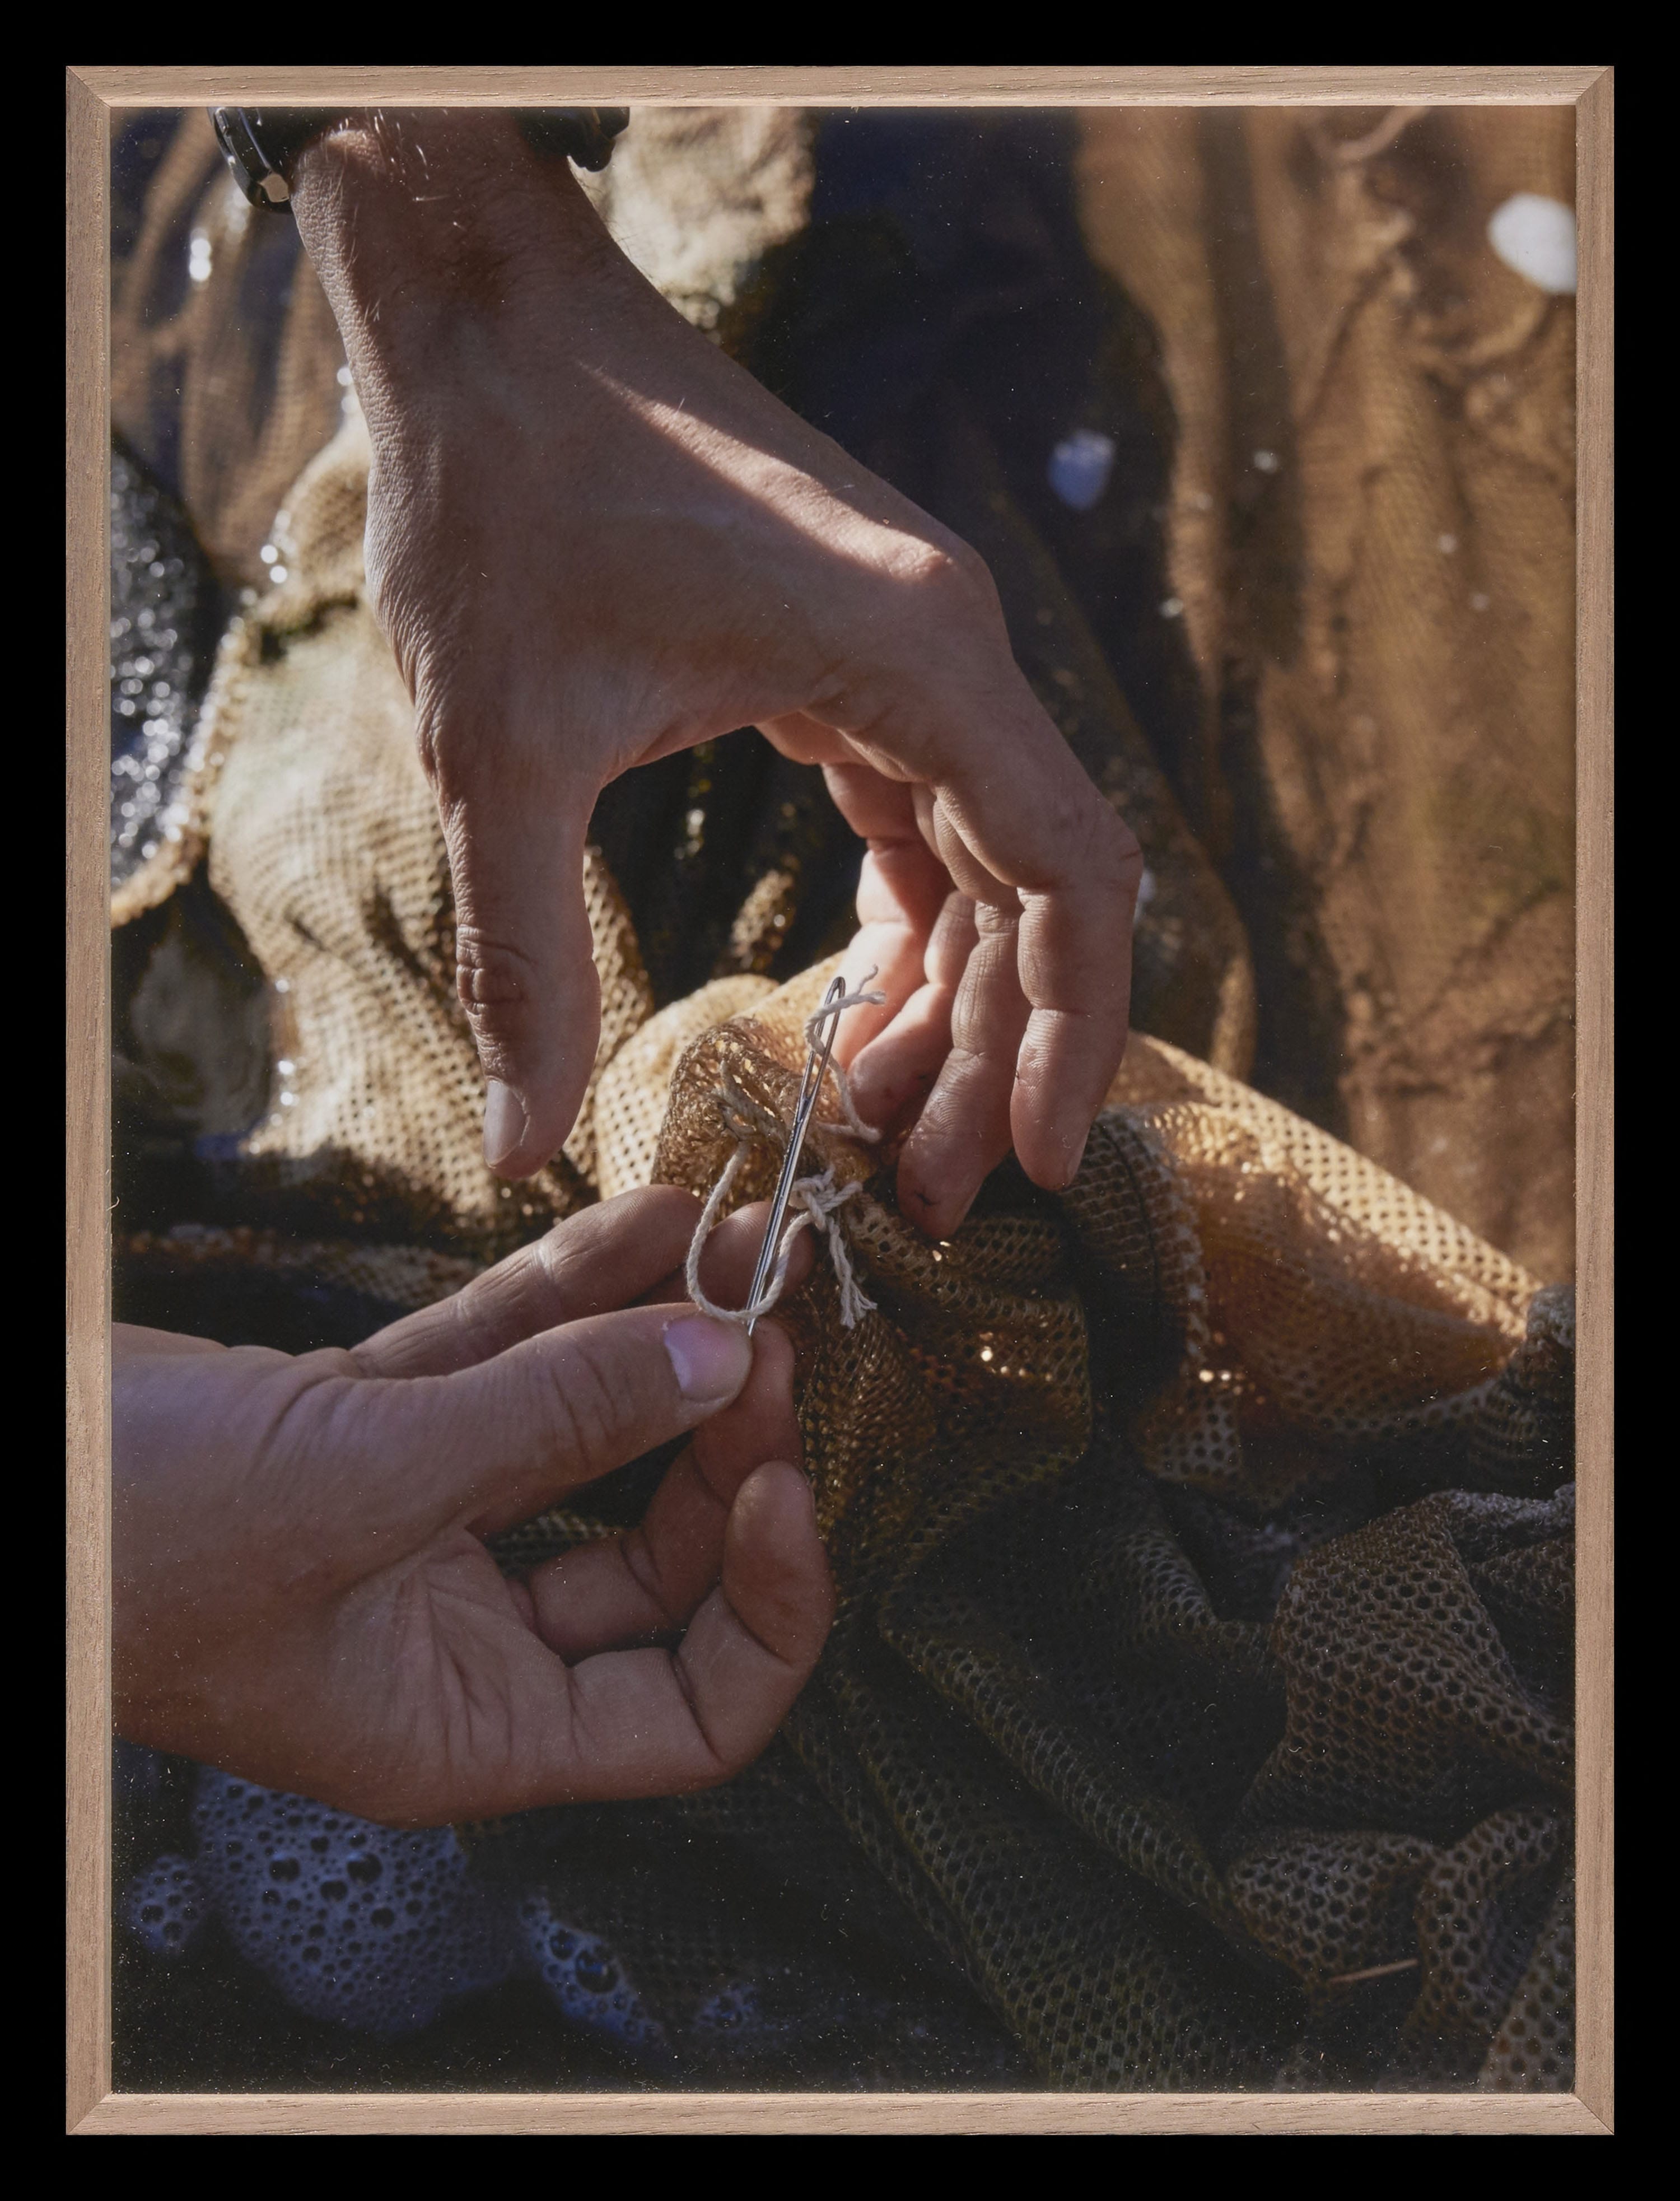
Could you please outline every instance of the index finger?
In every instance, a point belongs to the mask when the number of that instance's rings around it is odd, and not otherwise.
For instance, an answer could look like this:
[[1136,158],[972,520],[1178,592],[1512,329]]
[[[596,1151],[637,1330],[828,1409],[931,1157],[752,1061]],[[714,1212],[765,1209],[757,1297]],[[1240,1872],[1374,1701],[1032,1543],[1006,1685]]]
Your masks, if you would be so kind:
[[564,1220],[540,1239],[521,1247],[448,1297],[401,1319],[352,1349],[351,1357],[361,1374],[379,1377],[410,1377],[448,1374],[480,1364],[541,1331],[631,1303],[645,1294],[682,1263],[701,1212],[697,1200],[678,1187],[637,1188]]
[[[480,1365],[543,1330],[631,1304],[680,1300],[686,1296],[682,1269],[702,1209],[694,1195],[675,1186],[634,1189],[561,1222],[542,1238],[518,1250],[449,1296],[397,1321],[350,1350],[350,1357],[361,1374],[378,1377],[414,1377],[448,1374]],[[716,1302],[743,1299],[769,1210],[761,1201],[727,1217],[714,1231],[702,1253],[702,1282]],[[790,1266],[790,1284],[802,1282],[811,1255],[801,1241]]]

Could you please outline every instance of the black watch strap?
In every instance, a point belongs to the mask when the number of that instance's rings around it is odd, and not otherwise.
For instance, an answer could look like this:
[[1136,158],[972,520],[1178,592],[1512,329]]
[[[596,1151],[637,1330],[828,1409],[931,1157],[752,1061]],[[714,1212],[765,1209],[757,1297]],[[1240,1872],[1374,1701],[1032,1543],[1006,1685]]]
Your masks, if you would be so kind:
[[[328,109],[238,109],[221,108],[210,110],[217,140],[245,197],[252,205],[279,212],[290,202],[293,165],[305,148],[346,119],[341,111]],[[556,109],[515,111],[521,134],[534,150],[548,156],[569,158],[580,167],[597,173],[608,164],[616,138],[628,125],[629,109]]]
[[290,198],[292,165],[307,145],[332,129],[341,116],[331,110],[300,109],[238,109],[221,108],[210,110],[217,140],[244,196],[252,205],[277,211],[283,209]]

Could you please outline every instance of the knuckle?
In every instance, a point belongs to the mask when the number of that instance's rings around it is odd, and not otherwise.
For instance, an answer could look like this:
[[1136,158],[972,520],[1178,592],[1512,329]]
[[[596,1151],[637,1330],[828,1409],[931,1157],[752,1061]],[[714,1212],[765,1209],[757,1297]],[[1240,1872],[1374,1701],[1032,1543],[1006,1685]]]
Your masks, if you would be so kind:
[[1135,893],[1144,860],[1137,839],[1120,815],[1093,785],[1067,788],[1057,801],[1049,824],[1053,843],[1065,852],[1066,875],[1104,894],[1130,898]]
[[1019,899],[1012,893],[1007,901],[977,901],[973,906],[972,923],[982,948],[990,955],[996,955],[1006,948],[1011,948],[1020,925],[1023,913]]
[[414,737],[420,764],[448,823],[450,813],[472,799],[475,747],[462,724],[462,714],[455,700],[441,691],[427,662],[414,653],[404,673],[415,701]]
[[732,1780],[761,1754],[770,1738],[739,1734],[732,1726],[728,1733],[719,1738],[695,1711],[695,1725],[706,1757],[704,1764],[696,1769],[690,1785],[696,1790],[713,1788]]
[[467,1365],[493,1353],[501,1331],[494,1289],[490,1281],[495,1271],[474,1279],[440,1303],[440,1311],[454,1333],[457,1347]]
[[966,588],[984,593],[991,590],[993,584],[989,566],[978,553],[962,538],[953,536],[942,546],[949,577],[951,581],[960,583]]
[[1095,807],[1098,827],[1113,862],[1123,865],[1142,863],[1142,848],[1136,835],[1124,817],[1110,802],[1099,796]]
[[971,616],[990,608],[996,601],[996,589],[985,562],[968,544],[953,535],[937,541],[920,541],[911,546],[902,560],[901,578],[918,596],[931,599],[935,607],[946,616],[965,613]]
[[[267,1576],[269,1590],[285,1606],[326,1600],[339,1593],[364,1572],[370,1544],[387,1526],[387,1491],[379,1469],[389,1453],[391,1428],[384,1412],[387,1393],[379,1383],[362,1378],[348,1353],[325,1351],[303,1355],[293,1364],[259,1451],[257,1486],[262,1493],[271,1546]],[[321,1464],[345,1478],[348,1495],[323,1518]]]
[[762,1754],[766,1743],[754,1740],[731,1740],[721,1746],[712,1745],[712,1761],[701,1784],[707,1788],[717,1787],[734,1779]]
[[448,747],[440,715],[432,709],[420,707],[416,712],[414,728],[415,744],[423,771],[430,785],[436,790],[441,790],[447,776],[446,751]]
[[967,589],[980,599],[985,609],[1001,617],[1001,601],[991,570],[984,558],[966,543],[959,542],[952,554],[958,574]]
[[532,958],[513,944],[490,939],[475,927],[462,924],[456,935],[456,988],[458,997],[479,1034],[509,1037],[536,995],[536,971]]
[[1143,854],[1137,836],[1124,819],[1104,801],[1098,805],[1096,860],[1103,883],[1131,900],[1135,897],[1143,868]]
[[387,509],[377,459],[369,471],[367,516],[363,537],[365,600],[381,631],[394,642],[393,625],[400,622],[402,592],[400,576],[402,561],[400,531],[393,527]]
[[409,577],[408,559],[370,525],[365,549],[365,600],[376,625],[387,641],[411,699],[416,698],[423,689],[427,655],[425,643],[429,629],[423,612],[417,608],[417,593]]

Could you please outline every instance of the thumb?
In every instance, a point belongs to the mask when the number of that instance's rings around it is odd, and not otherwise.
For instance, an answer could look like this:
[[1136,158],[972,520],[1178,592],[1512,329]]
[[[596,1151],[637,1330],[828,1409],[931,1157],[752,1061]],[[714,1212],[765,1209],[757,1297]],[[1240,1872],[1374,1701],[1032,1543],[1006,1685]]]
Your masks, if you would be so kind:
[[572,1490],[637,1459],[707,1420],[739,1394],[753,1366],[754,1345],[743,1329],[667,1305],[631,1308],[572,1323],[525,1341],[495,1359],[441,1377],[371,1380],[356,1388],[365,1431],[363,1449],[375,1451],[385,1473],[374,1479],[389,1491],[396,1475],[408,1526],[427,1535],[441,1526],[462,1522],[482,1535],[531,1518]]
[[510,782],[485,785],[485,774],[476,772],[467,789],[455,802],[440,802],[455,897],[457,986],[487,1079],[483,1146],[486,1164],[506,1179],[527,1178],[550,1159],[573,1128],[594,1063],[599,1031],[600,995],[583,885],[584,825],[556,808],[549,788]]

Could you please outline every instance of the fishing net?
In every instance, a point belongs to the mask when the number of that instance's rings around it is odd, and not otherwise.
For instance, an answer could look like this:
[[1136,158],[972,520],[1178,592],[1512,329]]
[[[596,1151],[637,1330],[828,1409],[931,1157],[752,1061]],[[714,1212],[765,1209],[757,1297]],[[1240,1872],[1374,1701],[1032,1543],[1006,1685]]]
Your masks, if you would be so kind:
[[[949,367],[969,326],[954,308],[925,374],[855,438],[988,556],[1027,677],[1094,778],[1139,831],[1148,865],[1131,1047],[1072,1189],[1052,1198],[1006,1164],[950,1242],[932,1245],[896,1213],[888,1154],[818,1130],[818,1163],[855,1191],[832,1219],[872,1311],[848,1327],[831,1257],[776,1313],[795,1341],[799,1422],[842,1607],[819,1670],[771,1750],[727,1787],[685,1799],[554,1811],[416,1839],[144,1752],[120,1756],[117,2062],[124,2086],[744,2084],[1107,2087],[1567,2087],[1571,2080],[1571,1303],[1353,1147],[1243,1082],[1255,1048],[1254,980],[1243,927],[1190,825],[1218,838],[1173,722],[1175,619],[1120,629],[1161,545],[1040,493],[993,391]],[[744,732],[617,783],[593,820],[584,881],[604,1012],[595,1074],[574,1133],[529,1184],[503,1187],[481,1161],[482,1080],[455,993],[449,872],[399,675],[363,598],[367,441],[285,223],[245,228],[190,118],[142,221],[123,304],[165,367],[130,376],[137,558],[183,496],[227,586],[274,573],[229,625],[197,718],[167,701],[156,796],[114,861],[119,1105],[118,1318],[291,1349],[350,1341],[448,1293],[583,1203],[657,1180],[707,1194],[752,1124],[731,1206],[770,1189],[816,1002],[848,932],[858,849],[810,773]],[[881,283],[879,233],[818,192],[797,127],[667,117],[662,162],[614,163],[615,223],[669,293],[773,381],[822,349],[821,299],[890,334],[905,298]],[[1097,319],[1055,283],[1019,295],[1091,369],[1089,421],[1148,470],[1148,357],[1122,300]],[[657,1454],[497,1541],[510,1571],[634,1521],[667,1461]],[[217,409],[206,377],[246,325],[217,297],[229,272],[292,298]],[[165,279],[196,224],[217,273],[196,291]]]
[[[1180,844],[1138,945],[1148,1029],[1259,1083],[1547,1275],[1573,1265],[1573,300],[1510,267],[1489,244],[1489,222],[1517,194],[1573,200],[1573,115],[1566,108],[1200,109],[1109,107],[1079,112],[643,109],[591,191],[618,240],[660,288],[790,403],[978,548],[999,578],[1014,649],[1094,777],[1107,776],[1143,840]],[[116,133],[113,418],[136,457],[185,505],[224,585],[267,590],[272,515],[341,420],[343,349],[292,223],[254,215],[220,164],[206,116],[148,114]],[[713,976],[742,898],[721,883],[749,869],[780,931],[761,931],[743,967],[790,972],[824,954],[846,897],[843,828],[795,770],[728,747],[714,760],[674,759],[615,796],[600,833],[661,1003]]]
[[[796,2069],[814,2083],[1037,2082],[1072,2087],[1566,2081],[1571,1322],[1569,1303],[1366,1159],[1200,1058],[1138,1036],[1067,1194],[1039,1193],[1006,1165],[951,1241],[932,1245],[896,1212],[887,1156],[818,1128],[818,1165],[859,1189],[834,1218],[872,1311],[846,1327],[831,1260],[778,1312],[796,1341],[800,1424],[843,1605],[831,1646],[782,1739],[741,1782],[702,1799],[536,1815],[464,1833],[467,1876],[433,1874],[413,1899],[449,1949],[466,1884],[507,1936],[500,1966],[546,1981],[555,2009],[649,2071]],[[125,926],[157,922],[201,878],[235,930],[273,1021],[268,1107],[223,1164],[220,1212],[122,1241],[120,1312],[274,1343],[277,1296],[350,1327],[434,1300],[582,1202],[653,1180],[708,1193],[751,1124],[731,1206],[769,1191],[828,960],[786,981],[737,967],[656,1008],[631,914],[597,848],[584,876],[604,1011],[596,1078],[566,1150],[529,1185],[503,1188],[481,1161],[481,1077],[454,993],[448,866],[395,668],[359,596],[365,446],[354,420],[300,481],[277,528],[290,578],[228,632],[167,841],[119,891]],[[521,1568],[629,1518],[658,1460],[614,1477],[603,1506],[526,1523],[500,1550]],[[346,1959],[338,2017],[386,2009]],[[283,1982],[297,1961],[251,1931],[237,1946]],[[239,1899],[207,1881],[203,1909],[235,1922]],[[487,1993],[481,1950],[456,1990]],[[220,1807],[199,1797],[202,1856]]]

